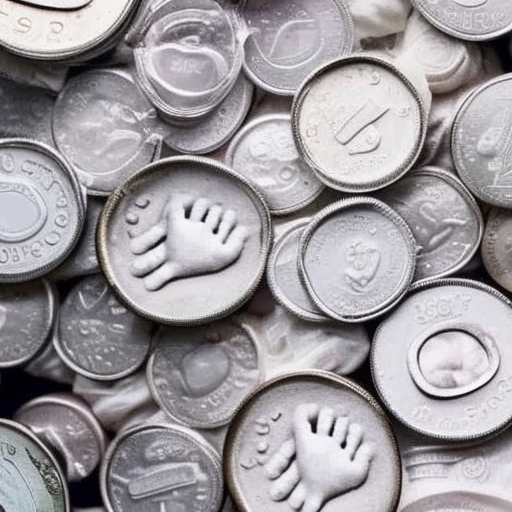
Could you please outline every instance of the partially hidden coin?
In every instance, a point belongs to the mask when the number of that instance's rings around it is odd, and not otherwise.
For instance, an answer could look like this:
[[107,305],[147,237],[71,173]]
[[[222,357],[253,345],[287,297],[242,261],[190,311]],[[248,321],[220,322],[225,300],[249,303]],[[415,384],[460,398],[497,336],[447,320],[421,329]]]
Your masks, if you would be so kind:
[[30,140],[16,139],[2,139],[0,143],[0,283],[27,281],[44,275],[59,265],[69,254],[78,241],[84,221],[84,206],[82,194],[78,181],[72,169],[59,154],[48,146]]
[[468,442],[484,438],[501,430],[512,421],[512,380],[511,373],[512,349],[507,335],[512,325],[512,304],[506,297],[491,287],[476,281],[457,279],[442,279],[415,285],[409,295],[379,327],[373,339],[371,354],[371,368],[374,384],[388,410],[405,425],[417,432],[439,440]]
[[76,372],[86,377],[98,380],[116,380],[134,373],[143,363],[149,353],[152,333],[152,324],[124,307],[115,296],[104,277],[98,274],[81,279],[70,291],[60,308],[57,334],[54,339],[55,348],[65,363]]
[[360,512],[391,512],[396,510],[400,490],[401,472],[397,446],[388,420],[375,400],[364,390],[352,381],[328,372],[312,371],[294,373],[268,381],[257,389],[242,405],[230,426],[227,437],[224,458],[226,481],[236,505],[242,512],[307,510],[311,511],[352,510]]
[[0,418],[0,473],[2,485],[0,487],[0,508],[6,512],[16,511],[53,512],[69,512],[70,508],[68,490],[66,480],[57,460],[48,448],[26,427],[16,422]]
[[214,448],[209,445],[199,434],[187,428],[168,424],[155,424],[151,423],[134,427],[123,432],[111,444],[102,465],[100,476],[100,483],[103,500],[108,512],[148,512],[155,509],[159,510],[216,512],[221,508],[223,495],[223,477],[220,459]]
[[509,509],[512,505],[511,501],[505,498],[483,492],[461,491],[453,491],[449,492],[439,492],[419,499],[411,503],[400,509],[400,512],[441,512],[452,511],[468,512],[472,511],[493,512],[502,512]]
[[361,322],[383,314],[399,302],[406,292],[412,281],[415,269],[415,241],[407,224],[396,212],[380,201],[366,197],[357,197],[339,201],[321,210],[306,228],[302,236],[299,260],[299,270],[307,291],[318,308],[331,318],[347,322]]

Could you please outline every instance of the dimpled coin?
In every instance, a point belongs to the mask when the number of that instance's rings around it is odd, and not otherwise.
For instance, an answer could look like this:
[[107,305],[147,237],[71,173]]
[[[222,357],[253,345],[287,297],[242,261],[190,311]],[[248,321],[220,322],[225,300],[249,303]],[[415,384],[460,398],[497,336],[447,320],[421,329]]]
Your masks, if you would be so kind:
[[19,139],[2,139],[0,143],[0,283],[26,281],[44,275],[57,266],[67,257],[77,242],[84,222],[84,204],[78,180],[70,167],[60,155],[49,147],[32,141]]
[[375,56],[362,54],[343,58],[329,63],[315,71],[302,85],[294,100],[292,108],[292,126],[297,145],[305,160],[323,182],[331,187],[346,192],[365,192],[381,188],[398,179],[410,169],[419,155],[425,137],[428,102],[420,96],[420,90],[390,61]]
[[108,512],[148,512],[172,510],[183,511],[217,512],[221,507],[223,495],[223,479],[221,462],[214,448],[210,445],[197,433],[187,428],[168,424],[154,424],[150,423],[131,428],[123,432],[111,443],[102,465],[100,476],[101,491],[104,503]]
[[241,406],[229,428],[224,453],[224,463],[227,485],[237,507],[241,512],[273,512],[297,510],[323,512],[346,510],[362,512],[395,512],[400,492],[401,473],[397,445],[388,420],[375,400],[363,389],[352,381],[328,372],[310,371],[293,373],[270,380],[253,392]]
[[243,304],[254,292],[263,274],[271,241],[269,212],[259,193],[242,177],[227,167],[212,160],[195,157],[172,157],[149,165],[129,180],[110,197],[100,217],[97,239],[100,263],[114,291],[132,310],[150,319],[173,325],[187,325],[203,323],[228,315]]
[[415,241],[405,221],[389,207],[380,201],[371,198],[359,197],[339,201],[323,209],[315,216],[302,235],[299,259],[299,269],[309,294],[318,308],[331,318],[347,322],[361,322],[383,314],[392,307],[403,297],[412,281],[415,269]]
[[413,286],[409,295],[389,317],[379,326],[373,340],[370,360],[373,380],[378,392],[389,411],[406,426],[429,437],[449,441],[470,441],[483,438],[501,430],[512,421],[512,346],[508,335],[512,326],[512,310],[510,301],[495,289],[475,281],[459,279],[442,279]]
[[69,512],[70,508],[68,492],[66,481],[58,462],[48,449],[29,429],[18,423],[10,420],[0,419],[0,509],[6,512]]

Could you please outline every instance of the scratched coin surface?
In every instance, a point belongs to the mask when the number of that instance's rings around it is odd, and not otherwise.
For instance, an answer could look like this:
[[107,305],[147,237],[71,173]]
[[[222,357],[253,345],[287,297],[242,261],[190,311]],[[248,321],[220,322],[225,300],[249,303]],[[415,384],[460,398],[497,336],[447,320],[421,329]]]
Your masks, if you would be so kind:
[[327,61],[340,57],[352,51],[354,38],[353,22],[346,0],[317,0],[313,3],[307,0],[285,0],[277,3],[269,0],[244,0],[241,5],[241,14],[247,25],[249,33],[245,43],[244,69],[248,75],[257,85],[274,94],[294,95],[302,82],[312,71]]
[[154,398],[173,420],[197,428],[215,428],[227,424],[231,419],[234,412],[245,396],[259,384],[261,377],[261,364],[256,343],[250,331],[234,323],[223,321],[204,326],[191,328],[161,328],[156,336],[154,351],[148,363],[148,381]]
[[299,269],[307,290],[317,307],[331,318],[347,322],[361,322],[385,313],[402,298],[412,281],[415,269],[415,243],[412,233],[403,219],[383,202],[371,198],[359,197],[339,201],[321,210],[306,228],[301,238]]
[[55,348],[65,363],[78,373],[87,377],[98,380],[115,380],[131,374],[141,366],[149,353],[151,338],[152,324],[128,310],[119,302],[103,276],[98,274],[84,278],[73,287],[62,304],[60,310],[57,335],[54,340]]
[[508,334],[512,326],[512,309],[510,301],[503,295],[491,287],[475,281],[459,279],[443,279],[415,285],[408,296],[378,328],[373,340],[370,361],[374,384],[388,410],[399,420],[410,428],[427,436],[441,440],[466,441],[481,439],[502,429],[512,421],[512,348]]
[[100,481],[102,496],[108,512],[183,512],[187,511],[216,512],[221,508],[223,494],[223,479],[221,462],[214,448],[210,445],[197,433],[187,428],[168,424],[153,424],[149,423],[126,430],[111,443],[101,468]]
[[303,85],[295,97],[292,109],[292,121],[295,139],[304,159],[328,186],[347,192],[365,192],[381,188],[398,179],[410,169],[419,155],[426,133],[426,123],[427,107],[416,86],[391,62],[374,56],[363,55],[346,57],[327,64],[313,73]]
[[345,510],[364,512],[391,512],[396,510],[400,489],[401,472],[397,446],[388,420],[374,398],[352,381],[328,372],[313,371],[294,373],[268,381],[254,392],[238,411],[228,431],[224,456],[224,463],[227,484],[237,507],[243,512],[257,512],[264,510],[271,512],[292,511],[331,512]]
[[415,281],[428,278],[438,278],[452,274],[463,268],[471,259],[479,248],[483,230],[483,220],[479,207],[471,194],[452,173],[433,167],[425,167],[412,172],[399,181],[381,191],[377,196],[402,216],[409,226],[416,240],[417,250]]
[[70,508],[67,484],[62,471],[56,459],[46,446],[27,428],[16,422],[0,418],[0,480],[2,484],[0,488],[0,509],[6,512],[69,512]]
[[49,147],[32,141],[19,139],[3,139],[0,143],[0,282],[15,282],[26,281],[44,275],[57,266],[67,257],[78,241],[84,220],[84,204],[78,180],[70,167],[60,155]]

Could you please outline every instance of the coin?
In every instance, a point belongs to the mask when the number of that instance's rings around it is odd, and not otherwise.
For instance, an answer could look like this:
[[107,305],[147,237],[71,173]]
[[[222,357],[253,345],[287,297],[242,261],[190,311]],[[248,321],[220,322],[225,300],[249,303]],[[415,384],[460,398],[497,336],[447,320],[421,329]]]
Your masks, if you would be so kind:
[[302,235],[299,259],[299,271],[309,294],[318,308],[331,318],[347,322],[360,322],[379,316],[398,303],[410,286],[415,270],[415,241],[405,222],[397,213],[380,201],[371,198],[359,197],[339,201],[323,209],[315,216]]
[[409,225],[417,243],[417,252],[415,280],[443,277],[454,273],[465,267],[479,248],[483,231],[483,219],[479,207],[471,194],[452,173],[435,167],[425,167],[413,171],[401,180],[379,192],[377,197],[393,208]]
[[253,119],[240,130],[231,141],[228,147],[226,155],[226,162],[252,182],[260,189],[273,215],[284,215],[298,210],[309,204],[317,198],[324,188],[322,183],[302,159],[295,145],[291,128],[291,119],[289,114],[277,114],[273,113],[261,116]]
[[502,512],[511,508],[512,502],[504,498],[480,492],[462,491],[454,491],[437,493],[420,499],[403,508],[399,508],[400,512],[446,512],[450,511],[465,512],[479,511],[486,512]]
[[380,325],[374,337],[371,353],[371,369],[375,386],[387,408],[404,424],[415,431],[436,439],[454,441],[471,441],[483,438],[502,429],[512,421],[512,380],[511,374],[512,348],[507,334],[512,325],[512,303],[503,295],[491,287],[475,281],[459,279],[442,279],[413,286],[410,294],[390,316]]
[[184,427],[166,424],[146,424],[129,429],[117,437],[111,444],[102,465],[100,477],[101,491],[104,503],[108,512],[151,512],[156,509],[163,512],[172,510],[212,512],[216,512],[221,508],[223,493],[222,468],[219,457],[213,448],[197,433]]
[[246,395],[259,384],[261,377],[261,364],[256,343],[249,330],[231,322],[221,321],[210,325],[192,328],[161,328],[155,337],[155,348],[147,367],[148,381],[153,397],[174,421],[196,428],[216,428],[229,423],[235,410]]
[[70,508],[68,492],[66,481],[58,462],[48,449],[29,429],[18,423],[4,419],[0,419],[0,475],[2,484],[0,488],[0,508],[8,512],[14,511],[55,512],[69,512]]
[[26,281],[43,275],[59,265],[68,255],[78,240],[84,220],[84,206],[80,188],[75,175],[61,156],[49,147],[33,141],[18,139],[3,139],[0,143],[0,282],[15,282]]
[[403,176],[412,166],[419,155],[425,138],[428,106],[420,94],[419,82],[417,87],[390,61],[368,54],[347,57],[331,62],[315,71],[303,84],[295,97],[292,109],[292,125],[296,143],[306,162],[326,184],[333,188],[347,192],[365,192],[382,188]]
[[376,401],[364,390],[352,381],[328,372],[312,371],[295,373],[268,381],[251,394],[238,411],[229,429],[224,454],[226,481],[236,506],[243,512],[294,510],[313,511],[354,510],[360,512],[395,511],[400,491],[401,472],[397,446],[390,425]]
[[294,95],[302,81],[314,70],[324,63],[352,52],[354,37],[353,22],[346,0],[285,0],[278,3],[266,0],[244,0],[240,7],[240,12],[247,26],[248,36],[245,41],[245,51],[244,70],[255,84],[272,93],[284,95]]
[[86,377],[98,380],[116,380],[133,373],[143,364],[150,350],[152,324],[128,310],[118,301],[102,275],[94,275],[82,279],[72,288],[61,306],[58,327],[58,333],[54,340],[55,348],[65,363],[76,372]]
[[100,263],[114,291],[134,311],[150,319],[173,325],[188,325],[204,323],[227,315],[242,305],[254,292],[263,274],[271,241],[269,212],[258,192],[242,177],[227,167],[212,160],[195,157],[172,157],[149,165],[129,180],[110,197],[100,219],[97,238]]

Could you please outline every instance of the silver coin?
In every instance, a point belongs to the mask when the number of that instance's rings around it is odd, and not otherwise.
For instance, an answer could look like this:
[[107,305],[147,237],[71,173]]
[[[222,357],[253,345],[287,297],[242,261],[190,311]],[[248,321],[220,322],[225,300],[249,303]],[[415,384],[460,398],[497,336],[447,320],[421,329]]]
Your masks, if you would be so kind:
[[94,275],[82,279],[72,288],[60,308],[58,334],[54,340],[55,347],[60,356],[68,366],[81,375],[97,380],[115,380],[132,374],[143,364],[150,350],[152,324],[128,310],[118,301],[102,275]]
[[376,388],[387,407],[402,423],[417,432],[438,439],[454,441],[469,441],[483,438],[502,429],[512,421],[512,380],[510,376],[512,363],[512,349],[508,334],[512,324],[512,305],[508,299],[496,290],[479,282],[459,279],[443,279],[414,286],[411,293],[379,327],[372,342],[371,361],[372,375]]
[[196,428],[216,428],[229,423],[236,409],[247,394],[257,386],[261,379],[261,364],[256,343],[249,331],[234,323],[222,321],[210,325],[193,328],[162,328],[156,335],[154,351],[148,363],[147,371],[148,381],[153,397],[174,421]]
[[0,418],[0,479],[2,483],[0,487],[0,510],[7,512],[69,512],[70,508],[68,492],[66,481],[58,462],[48,449],[29,429],[18,423]]
[[69,80],[57,98],[53,116],[53,133],[56,146],[73,165],[83,185],[87,187],[88,193],[96,195],[107,195],[142,167],[153,161],[158,155],[161,139],[160,135],[155,133],[156,123],[156,111],[138,88],[128,73],[116,70],[101,69],[88,71]]
[[121,299],[131,308],[143,316],[164,323],[175,325],[187,325],[204,323],[227,315],[242,305],[254,292],[263,274],[271,241],[269,212],[261,196],[246,180],[230,169],[212,160],[195,157],[173,157],[155,163],[143,169],[110,197],[100,219],[97,238],[100,263],[110,283]]
[[453,125],[451,145],[453,159],[456,169],[462,180],[475,196],[487,203],[508,208],[512,207],[512,178],[508,164],[512,154],[512,74],[505,74],[482,85],[468,96],[458,112]]
[[340,201],[320,211],[302,234],[299,261],[299,269],[309,294],[319,309],[332,318],[347,322],[361,322],[378,316],[389,310],[403,297],[412,281],[415,269],[415,243],[412,233],[402,218],[384,203],[371,198],[360,197]]
[[274,94],[294,95],[302,82],[310,73],[324,63],[352,52],[354,40],[354,31],[352,18],[346,0],[285,0],[277,3],[269,0],[244,0],[240,7],[240,12],[247,26],[248,36],[245,42],[245,53],[244,68],[249,77],[260,87]]
[[147,424],[132,428],[122,433],[111,443],[101,469],[100,482],[103,500],[108,512],[123,512],[188,511],[217,512],[222,505],[223,485],[222,467],[217,452],[198,434],[188,428],[165,424]]
[[66,258],[78,241],[84,220],[84,207],[82,193],[76,177],[71,169],[61,156],[49,147],[33,141],[18,139],[5,139],[0,142],[0,282],[16,282],[25,281],[44,275],[57,266]]
[[226,155],[226,162],[252,182],[260,189],[273,215],[284,215],[298,210],[309,204],[317,198],[324,188],[322,183],[303,160],[298,151],[293,138],[290,115],[273,113],[255,118],[245,125],[230,142]]
[[327,372],[302,372],[271,380],[258,388],[246,401],[238,412],[228,432],[224,456],[225,473],[229,489],[238,508],[243,512],[303,510],[310,512],[349,510],[361,512],[395,512],[400,490],[401,473],[397,446],[388,421],[375,400],[354,382]]
[[512,30],[512,6],[508,0],[411,0],[412,4],[426,19],[440,30],[457,38],[472,41],[484,41],[496,38]]
[[459,491],[438,493],[422,498],[398,510],[401,512],[497,512],[503,512],[509,510],[512,504],[508,499],[481,492]]
[[471,194],[452,173],[432,166],[415,170],[396,183],[382,190],[377,197],[393,208],[406,221],[414,235],[418,249],[416,264],[415,280],[444,277],[460,270],[469,262],[479,248],[483,232],[483,219],[479,207]]
[[420,94],[419,89],[390,61],[369,54],[346,57],[327,64],[314,72],[305,82],[295,97],[292,112],[293,130],[297,145],[305,160],[317,174],[320,179],[333,188],[347,192],[365,192],[381,188],[398,179],[410,169],[419,155],[425,138],[428,105]]
[[15,413],[14,419],[28,427],[48,446],[53,448],[61,457],[65,464],[67,479],[71,482],[78,482],[91,475],[98,466],[106,450],[107,438],[99,423],[88,406],[71,393],[56,394],[41,396],[26,403]]

